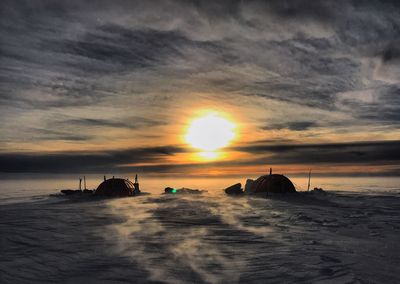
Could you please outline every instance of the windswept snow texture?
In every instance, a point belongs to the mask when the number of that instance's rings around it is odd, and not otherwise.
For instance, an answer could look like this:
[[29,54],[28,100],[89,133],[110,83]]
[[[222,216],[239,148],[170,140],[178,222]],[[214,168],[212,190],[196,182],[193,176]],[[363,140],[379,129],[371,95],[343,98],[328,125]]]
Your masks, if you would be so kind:
[[229,197],[220,192],[211,192],[200,195],[163,195],[155,194],[119,199],[81,200],[53,197],[27,202],[0,205],[1,252],[0,257],[0,283],[215,283],[400,283],[400,194],[395,192],[390,193],[370,194],[335,192],[324,194],[272,199],[252,197]]

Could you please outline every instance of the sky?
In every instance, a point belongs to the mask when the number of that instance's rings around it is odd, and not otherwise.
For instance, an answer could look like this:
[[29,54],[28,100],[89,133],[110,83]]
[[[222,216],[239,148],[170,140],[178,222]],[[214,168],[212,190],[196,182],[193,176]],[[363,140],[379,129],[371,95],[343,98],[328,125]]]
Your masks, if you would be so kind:
[[[206,176],[255,175],[268,172],[270,167],[281,173],[304,174],[310,169],[320,175],[400,175],[400,1],[166,1],[15,1],[2,0],[0,7],[0,173],[143,173],[151,175],[186,176]],[[235,124],[235,138],[212,159],[199,158],[197,151],[185,143],[184,135],[193,120],[208,111],[222,115]]]

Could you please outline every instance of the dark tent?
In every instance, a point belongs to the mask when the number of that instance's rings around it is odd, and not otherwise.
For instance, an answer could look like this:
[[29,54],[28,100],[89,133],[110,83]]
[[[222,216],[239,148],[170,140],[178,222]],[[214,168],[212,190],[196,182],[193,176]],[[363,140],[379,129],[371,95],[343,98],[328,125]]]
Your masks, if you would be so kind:
[[260,177],[256,180],[255,180],[251,186],[250,192],[248,193],[268,192],[273,193],[291,193],[296,192],[296,190],[293,184],[288,178],[283,175],[277,174],[271,174],[269,175],[265,175]]
[[116,178],[112,178],[104,181],[99,185],[95,192],[95,195],[108,196],[118,197],[135,195],[136,192],[135,189],[134,183],[126,179]]

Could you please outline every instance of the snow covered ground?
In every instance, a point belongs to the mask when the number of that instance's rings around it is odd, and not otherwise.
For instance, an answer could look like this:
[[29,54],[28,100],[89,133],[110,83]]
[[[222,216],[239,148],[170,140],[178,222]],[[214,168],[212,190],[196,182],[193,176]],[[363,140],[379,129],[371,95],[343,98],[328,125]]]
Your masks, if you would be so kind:
[[4,202],[0,206],[0,283],[141,283],[146,282],[163,283],[375,283],[400,283],[400,191],[380,192],[341,192],[331,191],[326,194],[304,195],[293,197],[267,199],[256,197],[232,197],[224,195],[221,190],[210,191],[201,195],[167,195],[154,193],[137,197],[117,199],[82,199],[44,196],[27,198],[18,202]]

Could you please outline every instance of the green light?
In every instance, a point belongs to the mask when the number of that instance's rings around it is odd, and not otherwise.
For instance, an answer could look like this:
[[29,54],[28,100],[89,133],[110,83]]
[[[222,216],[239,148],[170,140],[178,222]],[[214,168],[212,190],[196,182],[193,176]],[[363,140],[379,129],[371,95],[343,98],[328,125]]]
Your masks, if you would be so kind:
[[176,189],[172,189],[172,193],[176,193],[178,191]]

